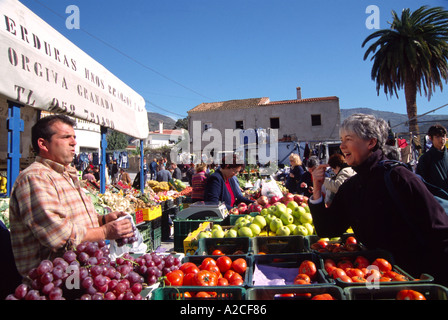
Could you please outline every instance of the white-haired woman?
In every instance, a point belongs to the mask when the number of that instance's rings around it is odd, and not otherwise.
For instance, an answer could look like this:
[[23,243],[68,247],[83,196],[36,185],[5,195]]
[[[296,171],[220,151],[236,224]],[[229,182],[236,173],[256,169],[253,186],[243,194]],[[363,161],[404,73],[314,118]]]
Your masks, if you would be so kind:
[[[358,240],[371,249],[381,248],[391,252],[396,263],[415,277],[419,277],[422,273],[428,273],[435,278],[436,283],[448,285],[448,216],[418,176],[403,166],[398,166],[392,169],[391,176],[392,182],[397,193],[397,199],[392,198],[387,189],[384,177],[385,169],[378,163],[386,158],[382,150],[388,135],[388,126],[386,122],[371,115],[355,114],[346,119],[342,124],[340,129],[341,141],[340,148],[348,164],[358,173],[342,184],[335,196],[330,207],[326,208],[323,201],[321,192],[324,181],[326,165],[322,165],[313,171],[313,194],[310,200],[310,207],[317,233],[321,237],[340,236],[351,226]],[[396,199],[402,204],[403,210],[395,203]]]

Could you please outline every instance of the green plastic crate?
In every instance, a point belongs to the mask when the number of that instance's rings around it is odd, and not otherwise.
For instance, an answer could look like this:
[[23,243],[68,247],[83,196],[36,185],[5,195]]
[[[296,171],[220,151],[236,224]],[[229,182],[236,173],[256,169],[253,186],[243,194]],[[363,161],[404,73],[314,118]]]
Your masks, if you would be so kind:
[[237,237],[235,238],[204,238],[200,239],[198,244],[198,248],[195,254],[200,255],[212,255],[214,250],[221,250],[223,254],[228,255],[232,255],[236,252],[241,251],[241,252],[235,254],[250,254],[252,251],[251,238],[247,237]]
[[152,247],[153,251],[155,251],[160,245],[161,247],[162,239],[162,231],[161,227],[159,227],[153,230],[152,242],[153,240]]
[[397,293],[401,290],[414,290],[419,292],[425,296],[426,300],[448,300],[448,289],[443,286],[435,284],[408,284],[404,285],[397,285],[381,286],[376,289],[370,288],[365,287],[367,286],[350,286],[343,289],[346,296],[348,300],[396,300]]
[[279,254],[296,253],[300,253],[307,252],[307,248],[306,244],[305,237],[297,235],[298,236],[270,236],[264,237],[258,236],[253,238],[252,242],[252,246],[253,254],[258,254],[262,253],[267,254]]
[[147,222],[137,226],[137,228],[141,235],[144,243],[147,245],[148,249],[148,250],[152,250],[153,246],[152,233],[152,226],[151,222]]
[[336,300],[346,300],[346,296],[341,288],[333,285],[328,285],[323,284],[319,285],[304,285],[282,286],[274,286],[256,287],[248,288],[246,291],[246,300],[309,300],[313,297],[320,294],[329,294]]
[[160,287],[154,290],[151,295],[151,300],[199,300],[200,298],[188,298],[184,297],[184,293],[188,292],[193,295],[201,291],[212,292],[216,292],[216,297],[206,298],[202,298],[207,300],[245,300],[245,288],[234,286],[229,287],[217,286],[210,286],[206,287],[200,286],[183,286],[181,287]]
[[178,219],[173,219],[174,227],[174,250],[180,252],[184,252],[184,246],[183,242],[186,237],[188,237],[189,233],[197,229],[199,225],[205,222],[211,222],[219,224],[224,220],[215,218],[211,218],[207,220],[200,220]]

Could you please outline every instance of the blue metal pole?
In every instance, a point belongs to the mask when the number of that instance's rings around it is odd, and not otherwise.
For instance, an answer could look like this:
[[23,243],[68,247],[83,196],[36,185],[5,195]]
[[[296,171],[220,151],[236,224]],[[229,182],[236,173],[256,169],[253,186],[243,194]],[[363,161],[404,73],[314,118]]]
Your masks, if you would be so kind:
[[144,155],[144,144],[142,138],[140,141],[140,179],[140,189],[143,195],[145,186],[144,176],[144,172],[143,168],[144,162],[143,163]]
[[106,158],[107,140],[106,136],[107,132],[107,127],[101,126],[101,137],[100,146],[101,150],[100,173],[100,194],[104,194],[106,190]]
[[22,105],[15,103],[17,102],[8,101],[8,116],[7,120],[8,138],[7,168],[7,196],[10,196],[13,185],[19,174],[20,170],[20,160],[21,156],[20,149],[20,132],[24,132],[24,122],[21,118],[20,113]]

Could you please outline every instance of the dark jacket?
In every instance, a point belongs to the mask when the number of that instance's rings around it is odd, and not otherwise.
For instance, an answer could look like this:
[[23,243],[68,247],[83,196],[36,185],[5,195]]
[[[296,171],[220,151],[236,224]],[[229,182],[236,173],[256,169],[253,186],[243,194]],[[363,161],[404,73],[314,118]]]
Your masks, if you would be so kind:
[[285,185],[289,192],[292,193],[297,193],[300,187],[299,184],[300,180],[302,176],[305,172],[302,166],[293,166],[295,167],[291,167],[290,172],[295,176],[293,177],[288,176],[286,179],[286,183]]
[[[207,180],[204,195],[204,201],[213,203],[217,204],[220,202],[224,202],[228,210],[232,209],[231,204],[231,197],[228,191],[226,186],[225,181],[220,170],[216,170]],[[235,205],[243,202],[247,204],[254,202],[255,201],[245,198],[243,195],[238,184],[238,180],[235,178],[230,178],[230,185],[235,197]]]
[[[434,276],[436,283],[448,285],[448,216],[429,191],[418,176],[404,167],[397,167],[392,170],[391,177],[400,201],[404,205],[407,218],[411,223],[407,223],[400,210],[395,204],[387,190],[384,179],[384,169],[377,166],[380,160],[386,159],[381,151],[375,151],[362,165],[352,168],[358,173],[342,184],[335,196],[330,207],[325,208],[323,201],[317,204],[309,204],[318,237],[326,237],[341,236],[351,225],[358,240],[369,249],[383,249],[392,253],[395,263],[412,276],[418,278],[423,272]],[[421,236],[425,241],[420,248],[419,241]],[[420,236],[416,236],[416,228]]]
[[422,176],[425,180],[431,184],[436,186],[448,192],[448,152],[446,147],[441,151],[436,149],[433,145],[429,150],[420,157],[416,169],[416,173]]

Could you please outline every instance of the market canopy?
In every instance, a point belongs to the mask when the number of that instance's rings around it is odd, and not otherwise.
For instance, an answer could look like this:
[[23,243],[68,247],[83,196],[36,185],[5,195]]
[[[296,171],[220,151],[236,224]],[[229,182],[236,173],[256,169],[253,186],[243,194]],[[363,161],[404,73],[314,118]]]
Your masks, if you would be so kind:
[[0,93],[9,99],[34,108],[47,111],[61,113],[101,125],[140,139],[146,139],[149,132],[147,114],[143,98],[109,71],[58,32],[17,0],[0,0],[0,13],[1,17],[0,32]]

